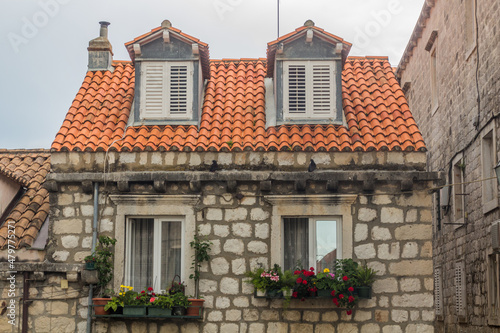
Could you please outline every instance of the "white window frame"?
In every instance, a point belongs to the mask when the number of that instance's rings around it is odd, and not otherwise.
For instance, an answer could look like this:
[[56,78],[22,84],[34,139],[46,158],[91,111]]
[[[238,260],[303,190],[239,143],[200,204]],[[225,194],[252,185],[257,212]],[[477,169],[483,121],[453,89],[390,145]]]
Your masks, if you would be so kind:
[[[282,218],[281,231],[281,235],[284,235],[284,219],[289,218],[308,218],[308,233],[309,231],[308,248],[309,255],[308,262],[308,266],[303,268],[307,269],[310,267],[316,267],[317,244],[316,243],[316,221],[336,221],[336,238],[337,250],[336,259],[342,259],[342,216],[288,216],[284,215]],[[280,263],[281,267],[284,267],[284,253],[282,250]],[[284,237],[281,237],[281,248],[284,249],[285,242]]]
[[[283,217],[302,216],[306,216],[311,218],[320,217],[341,217],[342,230],[341,234],[342,244],[337,253],[339,257],[346,259],[352,258],[353,252],[353,221],[351,208],[358,195],[270,195],[263,198],[272,205],[271,236],[271,263],[282,263],[282,242],[283,234],[282,223]],[[249,268],[253,269],[259,265],[255,263]]]
[[[187,61],[144,61],[141,63],[140,90],[140,119],[155,119],[159,120],[164,119],[180,120],[187,119],[192,119],[193,113],[193,75],[194,71],[193,66],[193,62]],[[187,66],[186,100],[186,112],[177,114],[171,112],[170,106],[171,90],[171,69],[176,66]],[[154,66],[158,68],[158,76],[156,77],[156,81],[161,81],[156,89],[157,89],[157,98],[161,100],[162,105],[156,111],[147,108],[147,86],[148,80],[152,78],[147,73],[149,66]]]
[[185,223],[183,217],[174,217],[170,216],[168,217],[146,216],[133,216],[127,217],[126,224],[126,228],[125,267],[125,285],[131,286],[130,275],[130,262],[132,254],[131,251],[131,225],[133,219],[154,219],[154,233],[153,237],[154,241],[153,250],[153,287],[155,291],[159,291],[166,287],[165,285],[160,285],[161,281],[161,239],[162,235],[161,230],[161,226],[163,222],[181,222],[181,267],[184,267],[185,249],[182,244],[185,244],[184,235],[185,237]]
[[453,193],[453,199],[452,203],[454,223],[455,229],[461,226],[458,224],[463,224],[465,220],[465,196],[464,175],[464,171],[463,167],[464,159],[462,155],[459,155],[453,160],[452,165],[453,165],[452,174]]
[[[483,215],[498,207],[498,185],[494,168],[497,164],[496,145],[496,133],[494,123],[493,122],[486,126],[481,137],[481,163],[482,177],[483,181],[481,182],[482,188],[482,195]],[[492,178],[494,179],[484,180],[488,178]]]
[[[336,65],[334,61],[328,61],[305,60],[301,61],[283,61],[283,120],[310,119],[326,119],[335,118],[336,114]],[[294,113],[290,112],[289,100],[290,84],[288,75],[290,66],[305,66],[305,108],[304,112],[298,112]],[[314,101],[317,100],[314,96],[315,92],[314,88],[313,67],[319,65],[328,65],[330,74],[329,81],[329,98],[330,106],[328,112],[315,111]]]
[[490,248],[487,254],[487,263],[488,267],[487,282],[488,304],[488,325],[496,326],[500,326],[500,253],[493,252]]
[[194,208],[200,199],[200,195],[144,195],[122,194],[114,194],[109,196],[111,200],[116,206],[115,239],[117,239],[115,246],[114,273],[113,289],[118,290],[120,285],[125,283],[125,274],[126,234],[127,218],[131,216],[149,217],[152,216],[165,216],[179,218],[183,218],[184,224],[182,242],[183,253],[181,271],[181,280],[186,283],[186,294],[194,294],[194,284],[193,280],[187,278],[191,269],[190,265],[194,250],[190,247],[189,243],[193,238],[196,232],[196,213]]

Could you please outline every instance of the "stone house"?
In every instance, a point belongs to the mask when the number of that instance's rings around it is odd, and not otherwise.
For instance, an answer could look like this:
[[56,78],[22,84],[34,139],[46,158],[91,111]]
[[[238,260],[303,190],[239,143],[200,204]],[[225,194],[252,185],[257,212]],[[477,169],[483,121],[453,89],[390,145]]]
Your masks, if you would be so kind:
[[498,133],[500,106],[500,37],[498,33],[500,26],[496,14],[500,14],[500,7],[498,1],[487,0],[435,1],[426,2],[398,69],[397,73],[411,109],[427,143],[427,169],[445,172],[448,185],[433,196],[433,256],[435,275],[436,332],[500,332],[498,221],[500,217],[498,206],[498,186],[494,170],[499,156]]
[[[208,45],[163,21],[160,26],[126,44],[132,61],[114,61],[107,35],[107,22],[101,22],[101,35],[89,43],[89,70],[51,147],[51,171],[45,186],[50,192],[50,225],[45,260],[56,265],[66,265],[67,271],[37,273],[45,282],[32,281],[30,293],[36,296],[27,308],[27,325],[31,331],[85,332],[90,327],[97,332],[384,332],[434,332],[431,194],[440,175],[426,170],[426,147],[390,64],[386,57],[347,57],[352,44],[315,26],[312,21],[268,44],[267,58],[210,60]],[[202,320],[136,320],[102,319],[89,316],[89,287],[82,280],[82,259],[91,252],[94,220],[99,233],[116,238],[113,287],[116,291],[120,285],[152,285],[156,290],[165,288],[176,273],[187,283],[187,293],[193,294],[194,284],[189,278],[192,252],[189,243],[197,232],[212,241],[211,260],[201,270],[200,291],[205,300]],[[260,265],[289,267],[296,261],[311,266],[336,258],[363,260],[378,272],[371,299],[361,301],[350,317],[328,299],[292,300],[289,310],[283,310],[282,301],[254,298],[253,287],[245,282],[244,273]],[[314,160],[317,169],[307,171]]]

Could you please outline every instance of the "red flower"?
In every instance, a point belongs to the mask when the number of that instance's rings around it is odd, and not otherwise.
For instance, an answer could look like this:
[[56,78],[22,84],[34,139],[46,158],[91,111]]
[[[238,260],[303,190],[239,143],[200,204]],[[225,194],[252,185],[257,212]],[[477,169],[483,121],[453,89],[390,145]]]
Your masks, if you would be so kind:
[[344,276],[343,279],[343,281],[348,281],[349,278],[346,276]]
[[152,296],[156,296],[156,294],[154,293],[152,293]]
[[337,298],[334,298],[333,301],[334,304],[338,306],[339,306],[339,303]]
[[301,271],[297,270],[295,270],[294,273],[294,275],[300,275],[301,273]]
[[335,292],[336,293],[334,289],[331,293],[331,296],[335,296]]
[[153,297],[150,298],[150,303],[153,303],[155,300],[155,298]]
[[348,310],[346,311],[347,315],[351,315],[352,314],[352,310]]
[[339,296],[340,299],[343,299],[344,297],[343,293],[342,295],[341,293]]
[[313,272],[314,272],[314,267],[310,267],[310,271]]
[[314,272],[311,272],[307,271],[303,274],[307,277],[309,277],[314,276]]
[[297,277],[296,283],[298,284],[302,283],[303,279],[299,277],[298,279]]
[[307,271],[304,269],[302,269],[301,272],[304,273]]
[[149,292],[152,292],[153,290],[152,286],[151,288],[150,286],[148,289]]
[[354,302],[355,300],[356,299],[352,296],[349,296],[348,301],[349,302]]
[[292,297],[297,298],[298,296],[298,292],[293,292],[292,295]]
[[142,292],[141,290],[141,293],[145,293],[144,289]]
[[308,281],[307,283],[307,280],[303,280],[302,283],[302,284],[307,285]]
[[354,290],[354,288],[353,287],[349,287],[348,290],[349,292],[353,292]]
[[138,296],[136,296],[136,299],[140,299],[140,297]]

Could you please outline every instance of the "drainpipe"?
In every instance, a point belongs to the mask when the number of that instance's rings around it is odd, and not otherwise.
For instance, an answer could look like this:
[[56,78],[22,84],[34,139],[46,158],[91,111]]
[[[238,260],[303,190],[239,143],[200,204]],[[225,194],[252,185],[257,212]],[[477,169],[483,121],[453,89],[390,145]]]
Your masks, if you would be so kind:
[[22,333],[27,333],[28,331],[28,314],[29,300],[28,302],[29,296],[29,272],[24,272],[23,275],[23,298],[22,319]]
[[[96,182],[94,182],[94,206],[93,219],[92,238],[92,242],[91,253],[94,253],[96,247],[97,239],[98,215],[98,206],[99,184]],[[91,333],[92,317],[92,306],[91,308],[92,302],[94,285],[92,283],[89,287],[88,305],[87,326],[87,333]]]

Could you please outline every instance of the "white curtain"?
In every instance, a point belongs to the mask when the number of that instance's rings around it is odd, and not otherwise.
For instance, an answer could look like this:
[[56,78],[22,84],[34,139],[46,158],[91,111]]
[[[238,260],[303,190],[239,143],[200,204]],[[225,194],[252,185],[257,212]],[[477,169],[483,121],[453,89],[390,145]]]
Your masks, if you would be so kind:
[[153,271],[154,225],[154,219],[145,219],[134,219],[130,221],[131,225],[130,229],[131,233],[130,238],[131,242],[130,275],[131,286],[133,286],[135,291],[140,291],[153,285],[152,276]]
[[286,270],[293,269],[298,265],[308,270],[309,246],[309,235],[308,218],[284,218],[283,222],[284,224],[284,265],[283,269]]

